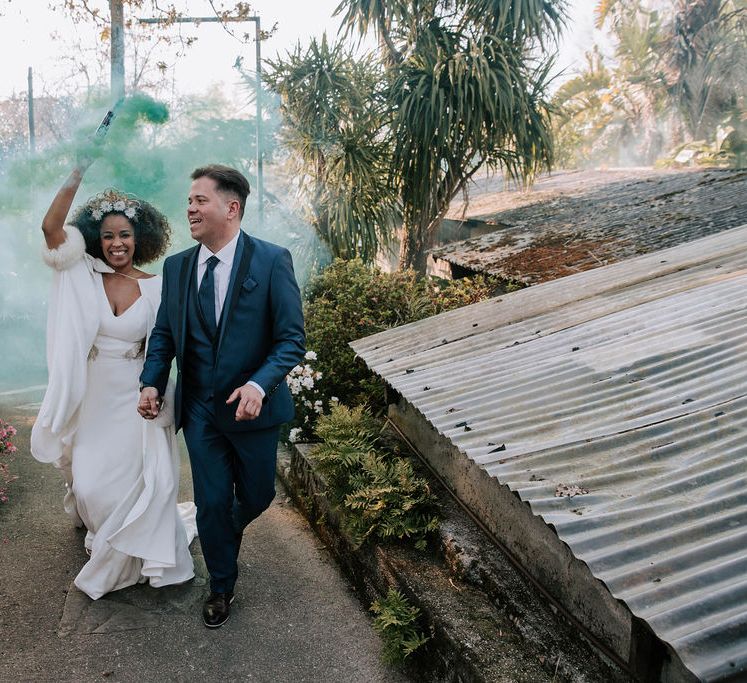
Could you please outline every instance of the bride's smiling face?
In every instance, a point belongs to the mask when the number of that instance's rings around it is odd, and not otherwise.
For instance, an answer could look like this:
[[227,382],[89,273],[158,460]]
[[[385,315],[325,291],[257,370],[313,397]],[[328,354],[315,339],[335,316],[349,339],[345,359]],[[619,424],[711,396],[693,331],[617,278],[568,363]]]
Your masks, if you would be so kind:
[[121,214],[107,214],[101,223],[100,234],[102,251],[109,265],[116,270],[126,270],[132,267],[132,262],[135,251],[135,242],[134,229],[128,218]]

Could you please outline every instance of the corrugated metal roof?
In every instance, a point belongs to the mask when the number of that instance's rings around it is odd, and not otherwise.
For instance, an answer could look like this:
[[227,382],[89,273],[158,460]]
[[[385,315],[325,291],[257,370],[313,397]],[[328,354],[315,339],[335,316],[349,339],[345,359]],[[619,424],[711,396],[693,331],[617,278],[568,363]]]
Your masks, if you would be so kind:
[[[747,230],[746,226],[650,255],[542,284],[353,342],[355,351],[467,457],[529,504],[620,601],[648,623],[659,638],[671,645],[688,668],[703,679],[714,680],[747,671],[747,282]],[[589,491],[572,497],[555,495],[562,485]]]
[[483,236],[452,243],[430,251],[433,257],[465,268],[531,284],[586,270],[689,241],[747,223],[747,171],[724,169],[669,171],[636,168],[632,170],[563,172],[539,180],[530,192],[501,191],[494,181],[484,186],[478,184],[468,208],[459,203],[446,215],[451,218],[462,217],[495,225],[497,230]]

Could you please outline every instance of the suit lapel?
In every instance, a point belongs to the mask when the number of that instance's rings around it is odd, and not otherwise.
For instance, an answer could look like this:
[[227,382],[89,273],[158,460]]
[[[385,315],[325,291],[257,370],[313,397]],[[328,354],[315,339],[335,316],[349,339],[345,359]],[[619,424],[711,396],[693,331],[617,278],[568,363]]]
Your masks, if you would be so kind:
[[242,289],[242,285],[250,272],[250,264],[254,248],[253,240],[241,231],[234,259],[233,266],[219,325],[219,337],[217,349],[218,354],[229,323],[231,314],[235,306]]
[[180,268],[179,281],[178,319],[180,322],[180,327],[177,348],[177,353],[181,359],[183,356],[186,337],[187,317],[187,308],[189,297],[189,292],[192,281],[194,277],[195,267],[199,250],[199,244],[193,250],[185,255]]

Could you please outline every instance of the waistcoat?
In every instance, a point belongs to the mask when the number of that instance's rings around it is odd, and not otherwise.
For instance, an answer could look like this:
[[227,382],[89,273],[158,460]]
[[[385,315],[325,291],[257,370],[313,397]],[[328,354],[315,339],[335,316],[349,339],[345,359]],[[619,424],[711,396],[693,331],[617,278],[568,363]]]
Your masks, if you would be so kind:
[[193,276],[189,288],[187,311],[187,331],[185,343],[183,371],[183,380],[189,388],[189,392],[203,400],[212,400],[213,396],[215,356],[213,341],[205,330],[198,308],[197,285]]

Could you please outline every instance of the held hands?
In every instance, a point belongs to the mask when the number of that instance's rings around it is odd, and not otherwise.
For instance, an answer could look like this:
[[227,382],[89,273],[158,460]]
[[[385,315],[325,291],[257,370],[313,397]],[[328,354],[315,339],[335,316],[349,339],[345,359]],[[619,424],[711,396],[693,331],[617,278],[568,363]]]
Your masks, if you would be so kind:
[[[250,385],[244,385],[234,390],[225,403],[230,404],[239,399],[236,410],[235,419],[239,421],[252,420],[259,416],[262,406],[263,397],[255,387]],[[145,419],[151,420],[158,416],[162,404],[162,400],[155,387],[144,387],[141,392],[137,408],[139,414]]]
[[236,421],[252,420],[259,416],[262,406],[263,397],[256,387],[249,385],[244,385],[235,389],[231,394],[225,404],[230,404],[239,399],[235,416]]
[[151,420],[158,416],[162,404],[162,400],[158,394],[158,390],[154,387],[144,387],[141,392],[137,408],[139,414],[145,419]]

